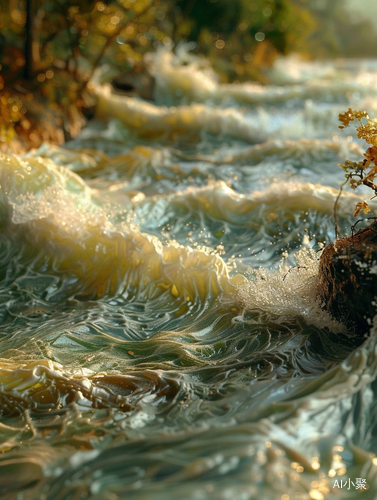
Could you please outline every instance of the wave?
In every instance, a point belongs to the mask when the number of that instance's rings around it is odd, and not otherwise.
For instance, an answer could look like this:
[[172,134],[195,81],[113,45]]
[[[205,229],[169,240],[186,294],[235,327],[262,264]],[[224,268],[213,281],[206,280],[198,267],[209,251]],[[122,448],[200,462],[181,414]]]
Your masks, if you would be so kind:
[[[0,161],[0,397],[1,421],[0,492],[10,498],[57,500],[84,494],[93,499],[144,498],[280,499],[282,494],[307,500],[331,497],[335,479],[365,478],[372,496],[377,486],[376,459],[376,324],[367,339],[355,337],[321,311],[317,303],[318,247],[334,238],[333,209],[342,175],[336,164],[346,158],[360,158],[360,146],[334,135],[339,100],[362,98],[373,84],[373,64],[351,83],[347,78],[348,65],[322,66],[319,71],[328,82],[322,89],[319,81],[304,84],[319,68],[309,63],[286,75],[284,86],[222,86],[205,64],[186,56],[186,65],[166,54],[161,58],[157,102],[180,103],[170,108],[111,94],[107,87],[98,85],[99,111],[111,119],[106,130],[101,122],[93,123],[72,146],[78,150],[46,146],[23,157],[3,156]],[[352,214],[357,197],[346,190],[338,205],[339,222],[345,227],[354,223]],[[239,106],[254,101],[272,104],[259,111]],[[291,110],[280,108],[280,99],[295,95]],[[244,142],[265,141],[250,147]],[[184,147],[174,136],[184,137]],[[89,148],[101,146],[107,153]],[[164,97],[161,85],[169,89]],[[164,139],[158,145],[151,138]],[[202,104],[185,105],[196,100]]]
[[100,118],[111,119],[117,119],[137,133],[141,137],[145,139],[161,139],[166,138],[172,140],[176,137],[191,135],[198,137],[203,131],[216,135],[229,136],[251,143],[263,142],[266,138],[265,133],[259,129],[257,125],[247,120],[242,113],[234,109],[224,109],[211,107],[204,104],[195,104],[166,107],[157,105],[135,98],[113,94],[109,85],[100,86],[96,84],[93,88],[97,97],[96,115]]
[[[360,73],[356,79],[346,70],[335,72],[334,66],[324,65],[318,70],[318,64],[296,64],[290,60],[284,60],[284,81],[282,81],[280,65],[282,64],[278,59],[275,70],[269,74],[285,85],[261,85],[257,83],[227,84],[220,84],[214,72],[209,68],[206,60],[189,55],[186,49],[183,47],[174,54],[168,49],[158,51],[148,59],[150,70],[156,81],[156,97],[158,102],[170,104],[181,102],[187,103],[212,101],[217,102],[233,100],[241,104],[258,105],[262,104],[283,103],[293,99],[317,99],[323,102],[346,101],[350,96],[365,97],[376,96],[375,73],[371,72]],[[295,66],[294,73],[291,66]]]

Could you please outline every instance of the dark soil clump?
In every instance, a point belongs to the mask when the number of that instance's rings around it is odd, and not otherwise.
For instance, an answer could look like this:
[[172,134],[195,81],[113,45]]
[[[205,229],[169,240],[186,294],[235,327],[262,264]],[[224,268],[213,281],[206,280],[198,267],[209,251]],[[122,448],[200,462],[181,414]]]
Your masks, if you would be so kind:
[[321,257],[319,275],[319,297],[322,308],[326,310],[337,320],[345,323],[349,330],[360,336],[366,334],[369,330],[377,310],[377,222],[368,227],[359,231],[353,236],[340,239],[326,248]]

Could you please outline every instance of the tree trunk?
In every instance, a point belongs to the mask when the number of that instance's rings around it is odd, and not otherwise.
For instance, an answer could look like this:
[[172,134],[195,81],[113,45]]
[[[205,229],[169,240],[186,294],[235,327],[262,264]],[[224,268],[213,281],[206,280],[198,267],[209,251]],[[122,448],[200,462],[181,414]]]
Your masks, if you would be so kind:
[[26,0],[26,11],[25,34],[25,38],[24,55],[25,59],[24,74],[24,78],[29,81],[33,75],[33,55],[32,46],[33,38],[32,27],[33,23],[32,6],[32,0]]

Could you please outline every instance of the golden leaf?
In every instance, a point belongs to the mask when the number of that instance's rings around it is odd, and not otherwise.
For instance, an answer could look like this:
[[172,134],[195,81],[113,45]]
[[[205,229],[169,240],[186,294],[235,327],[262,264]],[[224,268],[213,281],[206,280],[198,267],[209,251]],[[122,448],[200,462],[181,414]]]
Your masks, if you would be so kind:
[[350,108],[344,113],[339,113],[339,118],[340,122],[344,125],[342,125],[338,127],[342,129],[349,126],[350,122],[355,120],[357,119],[362,124],[361,119],[364,117],[368,119],[368,114],[364,111],[352,110],[352,108]]
[[353,215],[356,217],[362,209],[365,215],[371,211],[367,203],[367,202],[364,201],[362,202],[357,203],[356,208]]

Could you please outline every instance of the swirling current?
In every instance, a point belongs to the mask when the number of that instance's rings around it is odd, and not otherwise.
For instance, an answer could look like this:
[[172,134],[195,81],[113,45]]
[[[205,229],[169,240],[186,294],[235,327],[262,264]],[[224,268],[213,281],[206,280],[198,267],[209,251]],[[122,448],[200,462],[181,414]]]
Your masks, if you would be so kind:
[[[219,84],[205,61],[186,54],[157,53],[150,64],[156,80],[155,102],[118,94],[95,78],[92,87],[98,98],[97,116],[77,139],[61,147],[46,145],[23,156],[3,155],[0,160],[0,491],[3,500],[166,500],[307,500],[377,498],[377,337],[371,322],[370,336],[358,338],[324,312],[317,302],[318,259],[323,246],[335,240],[333,209],[343,174],[337,163],[361,157],[363,148],[356,138],[338,130],[337,115],[349,107],[377,111],[377,62],[303,63],[293,58],[278,61],[270,73],[272,85]],[[344,190],[338,209],[340,229],[345,235],[352,224],[356,194]]]

